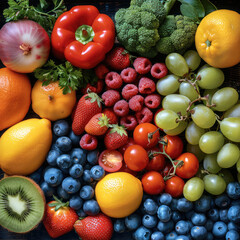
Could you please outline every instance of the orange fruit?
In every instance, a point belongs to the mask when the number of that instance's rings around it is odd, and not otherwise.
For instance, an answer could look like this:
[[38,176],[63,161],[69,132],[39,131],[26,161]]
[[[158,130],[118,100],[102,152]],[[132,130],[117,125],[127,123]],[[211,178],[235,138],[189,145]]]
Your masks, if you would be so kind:
[[196,33],[195,38],[195,42],[196,48],[200,57],[207,63],[212,66],[218,68],[224,68],[231,67],[239,63],[240,61],[240,14],[234,11],[222,9],[223,10],[217,10],[212,12],[203,18],[198,27]]
[[39,80],[37,81],[36,81],[33,87],[32,92],[31,99],[32,97],[32,108],[34,112],[38,114],[41,118],[46,118],[52,121],[54,121],[68,117],[71,114],[76,102],[76,91],[71,91],[71,93],[63,94],[62,90],[59,86],[59,82],[53,82],[46,86],[42,86],[42,82]]
[[27,113],[29,109],[31,102],[31,84],[29,79],[26,74],[20,73],[15,72],[6,68],[0,68],[0,105],[1,103],[0,112],[0,131],[13,125],[23,120]]

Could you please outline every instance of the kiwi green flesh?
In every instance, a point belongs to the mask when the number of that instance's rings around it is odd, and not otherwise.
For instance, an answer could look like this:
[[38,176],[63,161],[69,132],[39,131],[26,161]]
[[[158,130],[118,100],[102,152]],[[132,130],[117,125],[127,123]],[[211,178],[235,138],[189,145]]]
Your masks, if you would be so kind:
[[6,229],[12,232],[20,233],[24,233],[28,232],[36,227],[42,219],[44,214],[45,208],[45,199],[42,193],[40,188],[35,185],[38,185],[31,180],[25,177],[17,176],[3,178],[0,182],[0,225]]

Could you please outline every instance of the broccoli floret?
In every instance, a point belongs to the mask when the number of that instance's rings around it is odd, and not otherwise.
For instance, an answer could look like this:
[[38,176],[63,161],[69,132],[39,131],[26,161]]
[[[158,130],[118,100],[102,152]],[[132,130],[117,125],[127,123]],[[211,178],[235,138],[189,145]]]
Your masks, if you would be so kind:
[[157,42],[156,47],[158,51],[159,52],[163,54],[168,54],[172,52],[177,52],[181,54],[185,52],[188,48],[190,48],[194,41],[195,35],[195,33],[197,29],[197,25],[194,21],[187,17],[186,16],[178,15],[176,16],[170,15],[166,17],[164,21],[159,28],[159,30],[160,40]]

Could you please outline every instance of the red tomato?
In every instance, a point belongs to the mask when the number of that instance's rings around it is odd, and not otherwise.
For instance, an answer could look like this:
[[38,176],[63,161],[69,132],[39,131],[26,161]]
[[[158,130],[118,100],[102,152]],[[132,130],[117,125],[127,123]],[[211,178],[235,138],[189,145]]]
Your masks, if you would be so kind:
[[137,143],[135,143],[133,138],[129,137],[127,143],[125,145],[118,149],[119,152],[124,155],[125,150],[130,146],[135,144]]
[[186,152],[186,153],[181,154],[176,160],[183,161],[183,165],[177,168],[176,171],[176,175],[177,175],[182,178],[187,179],[191,178],[192,177],[198,172],[199,166],[199,162],[197,158],[194,154]]
[[163,177],[167,176],[171,173],[173,173],[173,167],[171,163],[172,162],[167,161],[167,162],[164,167],[162,171],[161,172],[161,173]]
[[122,166],[119,170],[119,172],[126,172],[132,174],[133,176],[137,176],[137,172],[133,171],[127,167],[126,163],[123,161],[123,165]]
[[141,182],[142,180],[143,190],[148,194],[155,195],[159,194],[163,191],[165,187],[165,183],[163,178],[161,174],[159,172],[155,171],[150,171],[146,173],[143,176]]
[[108,150],[104,150],[100,155],[98,159],[98,163],[105,171],[110,172],[115,172],[119,170],[122,166],[123,157],[121,153],[119,151],[115,150],[111,150],[107,149]]
[[[183,142],[181,138],[179,136],[175,136],[165,135],[161,140],[165,142],[166,142],[165,148],[165,152],[173,159],[175,159],[182,153],[183,149]],[[161,150],[163,145],[162,143],[161,143],[159,144],[160,148]]]
[[158,143],[160,135],[157,127],[151,123],[141,123],[134,129],[133,134],[133,138],[136,143],[144,147],[145,148],[150,148],[154,146]]
[[[163,154],[157,153],[160,152],[160,149],[156,147],[153,147],[155,148],[151,148],[148,152],[149,160],[149,162],[146,168],[146,169],[150,171],[150,170],[159,171],[163,169],[165,165],[165,156]],[[155,153],[157,154],[154,154]]]
[[169,179],[164,183],[166,184],[165,188],[165,192],[170,194],[173,197],[180,197],[183,193],[183,188],[185,184],[184,180],[177,176],[173,176],[173,177]]
[[125,151],[124,156],[124,160],[128,167],[130,169],[134,171],[142,171],[147,165],[149,161],[149,159],[147,151],[140,145],[135,144],[128,147]]

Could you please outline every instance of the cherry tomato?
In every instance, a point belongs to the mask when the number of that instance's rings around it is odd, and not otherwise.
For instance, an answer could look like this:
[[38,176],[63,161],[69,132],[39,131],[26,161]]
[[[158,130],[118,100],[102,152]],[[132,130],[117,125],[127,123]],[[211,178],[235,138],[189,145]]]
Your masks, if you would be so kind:
[[157,127],[151,123],[141,123],[134,129],[133,134],[133,138],[135,142],[145,148],[150,148],[154,146],[158,143],[160,135]]
[[[165,165],[165,156],[163,154],[157,153],[160,152],[160,149],[156,147],[155,147],[148,150],[149,162],[146,168],[146,169],[150,171],[150,170],[159,171],[163,169]],[[155,153],[157,154],[154,154]]]
[[170,174],[171,173],[173,173],[173,168],[171,162],[167,161],[162,171],[161,172],[162,176],[164,177]]
[[122,166],[123,159],[123,155],[118,151],[116,150],[112,150],[106,149],[108,150],[104,150],[100,155],[98,159],[98,163],[105,171],[110,172],[115,172],[119,170]]
[[176,160],[183,161],[183,165],[177,168],[176,171],[176,175],[177,175],[182,178],[187,179],[188,179],[194,176],[198,172],[199,166],[199,162],[197,158],[194,154],[186,152],[186,153],[181,154]]
[[180,197],[183,193],[183,189],[185,184],[184,180],[177,176],[173,176],[173,177],[169,179],[164,183],[166,184],[165,188],[165,192],[170,194],[173,197]]
[[155,171],[150,171],[146,173],[145,173],[142,178],[141,181],[142,181],[143,189],[147,194],[155,195],[159,194],[163,191],[165,187],[165,183],[163,178],[161,174],[159,172]]
[[124,156],[124,160],[128,167],[130,169],[134,171],[142,171],[147,165],[149,161],[149,159],[147,151],[140,145],[135,144],[130,146],[125,150]]
[[126,172],[132,174],[133,176],[137,176],[137,172],[134,171],[128,168],[127,164],[123,161],[122,167],[119,169],[119,172]]
[[125,150],[130,146],[135,144],[137,143],[135,143],[133,138],[129,137],[127,143],[118,149],[119,152],[124,155]]
[[[178,136],[175,136],[165,135],[161,140],[165,142],[166,142],[166,144],[164,148],[166,153],[173,159],[175,159],[182,153],[183,149],[183,143],[182,139]],[[159,144],[160,148],[161,150],[163,146],[163,144],[162,143]]]

